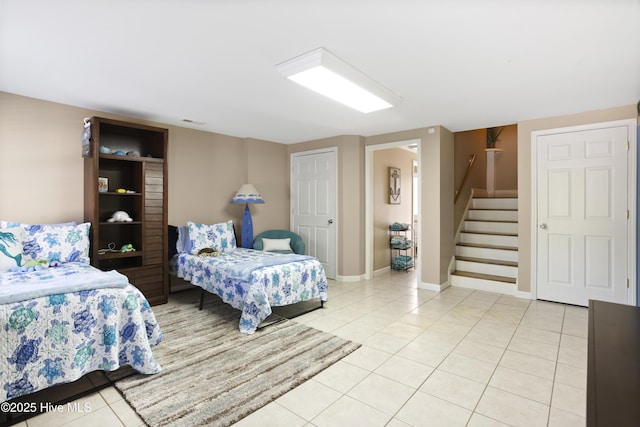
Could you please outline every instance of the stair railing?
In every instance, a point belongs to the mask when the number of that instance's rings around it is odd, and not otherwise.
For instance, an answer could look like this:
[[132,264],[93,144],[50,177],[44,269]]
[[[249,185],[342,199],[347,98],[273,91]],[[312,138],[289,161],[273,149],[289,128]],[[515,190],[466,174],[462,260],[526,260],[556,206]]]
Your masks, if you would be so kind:
[[454,204],[456,203],[463,187],[467,180],[471,170],[476,158],[476,154],[472,154],[468,165],[462,180],[454,196]]

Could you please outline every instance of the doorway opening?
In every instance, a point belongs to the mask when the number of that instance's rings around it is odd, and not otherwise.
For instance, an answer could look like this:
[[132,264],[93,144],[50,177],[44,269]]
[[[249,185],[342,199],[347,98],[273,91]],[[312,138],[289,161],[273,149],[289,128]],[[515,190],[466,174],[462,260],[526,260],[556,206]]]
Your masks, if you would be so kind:
[[[365,147],[365,268],[365,279],[371,279],[376,272],[374,254],[377,249],[386,250],[388,254],[390,240],[386,240],[385,248],[376,248],[376,232],[383,233],[382,229],[376,231],[376,227],[381,228],[375,221],[376,208],[375,203],[376,196],[375,191],[380,189],[374,187],[375,179],[388,179],[385,177],[375,176],[381,172],[375,168],[375,155],[376,151],[401,148],[415,153],[415,162],[409,161],[404,167],[407,174],[406,183],[401,188],[413,188],[412,192],[406,191],[400,195],[406,199],[410,207],[408,222],[412,225],[411,237],[415,243],[420,241],[420,194],[419,187],[421,170],[420,165],[420,139],[412,139],[381,144],[370,145]],[[420,263],[412,251],[416,282],[420,276]],[[415,189],[414,181],[418,185]]]

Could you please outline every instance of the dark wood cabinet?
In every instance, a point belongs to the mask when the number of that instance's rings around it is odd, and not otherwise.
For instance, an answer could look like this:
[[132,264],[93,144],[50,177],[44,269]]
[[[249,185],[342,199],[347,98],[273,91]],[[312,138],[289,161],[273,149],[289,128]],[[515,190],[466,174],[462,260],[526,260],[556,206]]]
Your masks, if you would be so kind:
[[587,392],[587,411],[586,426],[591,427],[606,427],[613,426],[620,427],[640,425],[640,308],[638,307],[591,300],[589,304]]
[[[167,246],[167,153],[168,129],[97,117],[92,117],[91,122],[91,137],[89,151],[84,160],[84,211],[85,221],[91,222],[91,264],[103,270],[117,270],[127,276],[132,284],[139,288],[152,305],[166,303],[168,295]],[[127,212],[131,221],[109,221],[117,210]],[[136,251],[121,251],[122,246],[131,244]]]

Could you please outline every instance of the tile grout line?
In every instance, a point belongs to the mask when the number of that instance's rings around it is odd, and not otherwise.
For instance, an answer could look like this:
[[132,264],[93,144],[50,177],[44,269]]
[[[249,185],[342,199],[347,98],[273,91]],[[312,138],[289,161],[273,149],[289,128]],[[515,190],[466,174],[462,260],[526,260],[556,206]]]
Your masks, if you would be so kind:
[[[501,356],[496,365],[490,377],[485,385],[483,390],[478,399],[472,411],[472,416],[477,413],[488,418],[493,419],[498,422],[502,423],[502,420],[496,420],[483,414],[476,412],[477,408],[489,385],[489,384],[501,362],[511,342],[522,322],[522,320],[532,304],[529,302],[526,309],[523,314],[518,321],[510,338],[503,351]],[[499,299],[491,306],[493,307],[498,303]],[[469,424],[471,417],[467,423],[467,425]]]

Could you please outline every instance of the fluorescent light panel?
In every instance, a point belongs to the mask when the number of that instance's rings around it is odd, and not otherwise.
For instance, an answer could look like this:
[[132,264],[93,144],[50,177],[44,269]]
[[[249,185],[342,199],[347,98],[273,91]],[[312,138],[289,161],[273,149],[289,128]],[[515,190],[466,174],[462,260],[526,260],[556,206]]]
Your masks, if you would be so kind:
[[374,80],[323,48],[319,48],[277,65],[276,68],[286,77],[295,82],[364,113],[390,108],[398,104],[401,99]]

